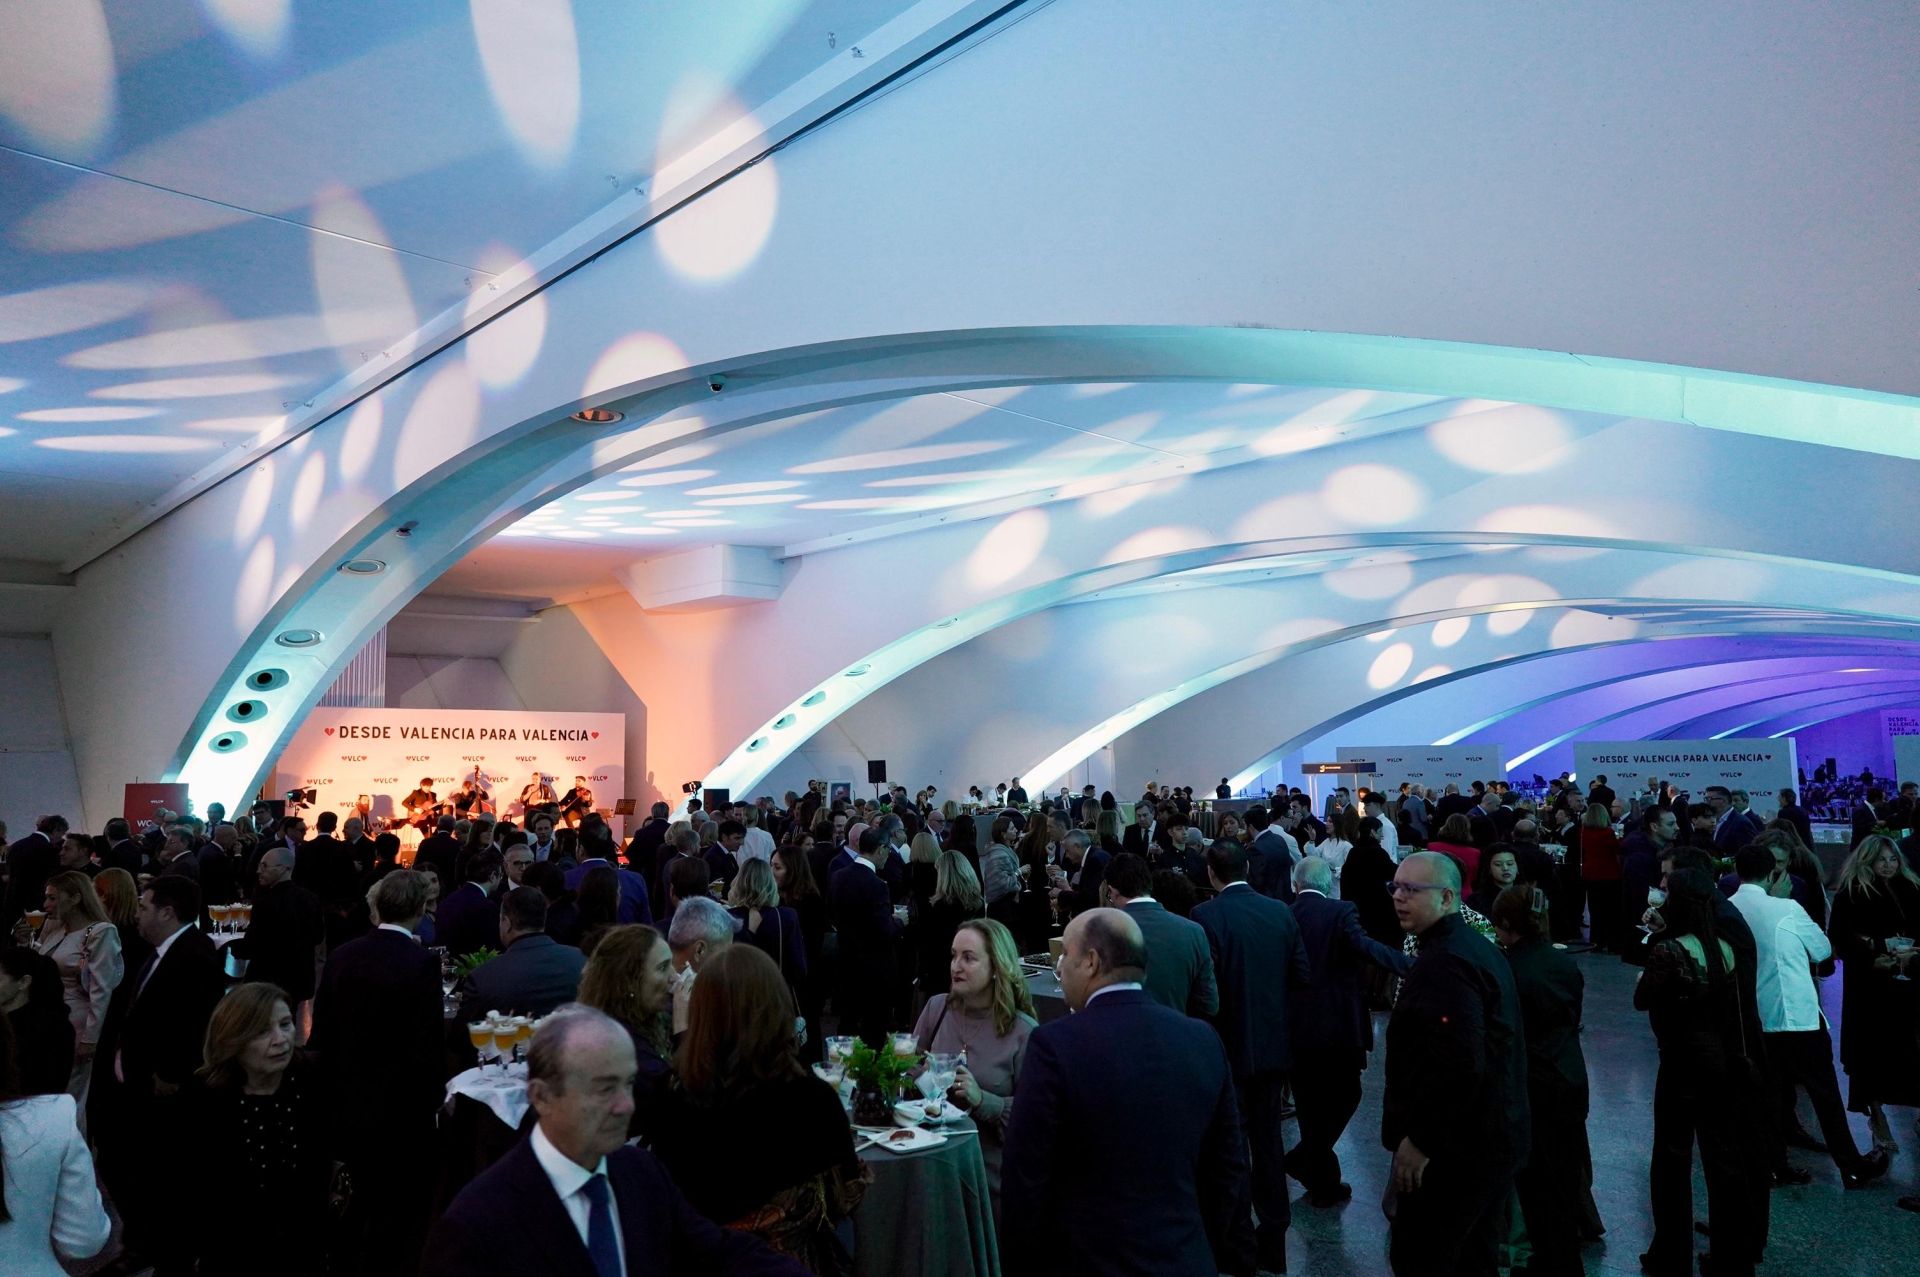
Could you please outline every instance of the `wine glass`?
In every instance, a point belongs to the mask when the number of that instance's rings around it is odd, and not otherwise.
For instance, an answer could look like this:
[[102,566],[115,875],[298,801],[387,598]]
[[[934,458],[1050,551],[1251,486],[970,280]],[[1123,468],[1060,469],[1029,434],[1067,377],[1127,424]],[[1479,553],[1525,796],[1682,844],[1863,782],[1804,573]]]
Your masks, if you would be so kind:
[[930,1099],[945,1101],[949,1091],[955,1084],[961,1057],[955,1053],[928,1053],[925,1078],[931,1089]]
[[[1903,959],[1914,950],[1914,942],[1913,938],[1902,936],[1890,936],[1887,940],[1887,948],[1889,953],[1899,959]],[[1899,981],[1910,982],[1911,977],[1907,975],[1904,961],[1902,961],[1899,972],[1894,978]]]
[[831,1036],[826,1039],[827,1058],[831,1062],[843,1065],[852,1052],[857,1039],[851,1036]]

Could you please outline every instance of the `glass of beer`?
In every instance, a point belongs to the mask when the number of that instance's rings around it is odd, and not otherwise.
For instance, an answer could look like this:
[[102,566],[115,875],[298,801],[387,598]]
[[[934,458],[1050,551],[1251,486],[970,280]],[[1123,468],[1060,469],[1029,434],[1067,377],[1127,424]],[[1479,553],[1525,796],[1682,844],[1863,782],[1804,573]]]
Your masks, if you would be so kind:
[[245,931],[250,923],[252,906],[250,902],[242,902],[233,906],[237,914],[237,923],[239,931]]
[[26,910],[24,914],[24,919],[32,932],[38,934],[42,928],[47,915],[43,910]]
[[516,1027],[515,1046],[516,1061],[525,1058],[525,1053],[523,1049],[529,1045],[535,1033],[537,1027],[532,1017],[521,1017]]
[[494,1023],[493,1031],[493,1041],[500,1060],[502,1071],[504,1073],[512,1056],[519,1029],[516,1017],[508,1017]]
[[208,911],[212,919],[216,933],[228,931],[234,914],[233,908],[226,904],[213,904],[208,907]]
[[470,1043],[475,1047],[483,1067],[493,1041],[493,1027],[490,1021],[482,1020],[469,1023],[468,1027]]

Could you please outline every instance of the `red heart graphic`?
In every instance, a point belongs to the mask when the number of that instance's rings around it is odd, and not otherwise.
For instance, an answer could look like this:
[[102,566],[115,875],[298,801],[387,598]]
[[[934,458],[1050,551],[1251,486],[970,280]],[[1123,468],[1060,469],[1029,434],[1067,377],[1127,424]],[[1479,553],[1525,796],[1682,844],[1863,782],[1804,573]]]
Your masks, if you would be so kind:
[[326,735],[331,736],[335,733],[336,729],[333,727],[325,727],[323,730]]
[[590,734],[591,738],[597,740],[599,733],[596,731],[592,731]]

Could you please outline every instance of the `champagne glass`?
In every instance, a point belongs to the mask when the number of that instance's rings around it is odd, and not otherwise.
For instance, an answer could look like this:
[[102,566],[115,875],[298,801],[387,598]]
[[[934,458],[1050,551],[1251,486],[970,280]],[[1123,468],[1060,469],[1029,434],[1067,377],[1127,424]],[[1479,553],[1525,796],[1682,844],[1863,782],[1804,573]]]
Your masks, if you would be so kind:
[[252,906],[251,902],[243,902],[234,907],[238,910],[237,922],[239,931],[243,932],[247,930],[250,924]]
[[1906,958],[1913,950],[1914,942],[1913,938],[1902,936],[1891,936],[1886,940],[1888,952],[1900,960],[1900,969],[1894,979],[1909,983],[1911,979],[1906,972]]
[[530,1044],[536,1030],[536,1025],[530,1017],[521,1017],[516,1025],[515,1042],[515,1058],[516,1062],[525,1057],[522,1048]]
[[891,1034],[891,1047],[894,1054],[901,1057],[906,1057],[914,1055],[917,1043],[915,1037],[910,1031]]

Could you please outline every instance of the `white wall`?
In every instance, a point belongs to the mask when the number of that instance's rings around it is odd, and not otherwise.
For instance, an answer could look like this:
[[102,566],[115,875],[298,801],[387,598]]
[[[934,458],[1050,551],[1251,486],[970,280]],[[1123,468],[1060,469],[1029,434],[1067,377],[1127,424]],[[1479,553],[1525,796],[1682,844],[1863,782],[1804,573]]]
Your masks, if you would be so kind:
[[[75,828],[93,832],[110,817],[119,813],[119,792],[96,794],[96,810],[82,810],[78,781],[69,742],[52,642],[47,636],[0,636],[0,821],[5,821],[11,838],[23,837],[38,816],[57,813],[66,816]],[[122,780],[159,779],[128,776]]]
[[[394,655],[390,651],[387,662],[387,685],[386,706],[394,708],[519,710],[529,708],[496,658],[423,655]],[[540,704],[531,708],[561,708]]]

